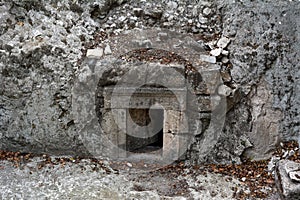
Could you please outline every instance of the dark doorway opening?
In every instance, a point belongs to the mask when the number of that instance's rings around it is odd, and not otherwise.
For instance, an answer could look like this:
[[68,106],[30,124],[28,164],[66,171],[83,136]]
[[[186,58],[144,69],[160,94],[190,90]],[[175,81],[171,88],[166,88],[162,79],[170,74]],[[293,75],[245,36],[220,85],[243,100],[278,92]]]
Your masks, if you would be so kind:
[[163,135],[164,129],[163,131],[164,119],[164,110],[162,109],[129,109],[129,112],[133,121],[138,125],[141,126],[146,126],[151,123],[151,127],[147,127],[147,129],[149,136],[150,137],[144,138],[135,137],[129,134],[126,135],[126,143],[127,149],[129,152],[136,153],[151,153],[160,154],[162,153],[163,141]]

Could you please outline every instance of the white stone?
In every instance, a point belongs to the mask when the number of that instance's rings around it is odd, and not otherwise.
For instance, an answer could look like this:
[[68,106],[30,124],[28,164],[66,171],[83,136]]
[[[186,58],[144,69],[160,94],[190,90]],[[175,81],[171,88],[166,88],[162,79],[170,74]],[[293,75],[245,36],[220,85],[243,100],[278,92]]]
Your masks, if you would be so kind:
[[222,37],[222,39],[221,37],[217,43],[217,46],[221,48],[226,48],[230,42],[230,39],[226,37]]
[[211,41],[204,44],[208,45],[211,50],[214,49],[215,49],[216,41],[212,40],[214,41]]
[[275,168],[276,164],[280,159],[281,158],[277,156],[273,156],[269,162],[268,165],[268,172],[273,172]]
[[279,193],[282,198],[282,199],[297,200],[299,199],[300,193],[300,178],[299,180],[300,173],[299,168],[300,170],[300,163],[297,163],[293,161],[287,160],[281,160],[277,163],[275,172],[275,182]]
[[289,173],[290,180],[291,178],[293,181],[300,182],[300,177],[299,179],[300,175],[300,171],[293,171]]
[[218,94],[222,96],[228,96],[232,94],[232,89],[225,85],[220,85],[222,86],[219,86],[218,90]]
[[210,51],[210,54],[216,57],[220,55],[221,55],[222,49],[220,48],[216,48],[218,49],[214,49]]
[[204,16],[208,16],[211,12],[211,9],[206,7],[207,8],[204,8],[203,12]]
[[112,53],[111,49],[109,45],[107,45],[104,50],[104,54],[107,55],[113,54]]
[[103,55],[103,49],[101,48],[97,48],[95,49],[88,49],[87,52],[86,56],[89,58],[98,58],[98,59],[102,57]]
[[229,55],[229,51],[226,50],[222,50],[222,55],[228,56]]
[[289,152],[287,151],[283,151],[284,153],[282,157],[285,158],[287,157]]
[[200,60],[201,60],[205,62],[212,63],[216,63],[216,57],[214,56],[204,55],[200,55]]
[[126,163],[127,166],[131,168],[133,165],[132,164],[128,162],[129,163]]
[[126,17],[124,16],[120,16],[119,19],[121,22],[125,21],[126,19]]

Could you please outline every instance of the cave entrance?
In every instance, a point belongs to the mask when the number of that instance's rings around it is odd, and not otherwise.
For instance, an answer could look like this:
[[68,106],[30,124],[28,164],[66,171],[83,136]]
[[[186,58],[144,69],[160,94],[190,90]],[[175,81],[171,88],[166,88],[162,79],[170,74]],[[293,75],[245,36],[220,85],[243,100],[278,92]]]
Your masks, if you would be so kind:
[[[163,136],[164,138],[164,109],[143,109],[129,108],[128,111],[128,116],[134,123],[128,124],[127,126],[128,128],[126,136],[126,141],[127,151],[134,153],[142,153],[155,154],[162,155],[162,151],[164,142]],[[137,126],[143,127],[142,132],[141,129],[136,129]]]

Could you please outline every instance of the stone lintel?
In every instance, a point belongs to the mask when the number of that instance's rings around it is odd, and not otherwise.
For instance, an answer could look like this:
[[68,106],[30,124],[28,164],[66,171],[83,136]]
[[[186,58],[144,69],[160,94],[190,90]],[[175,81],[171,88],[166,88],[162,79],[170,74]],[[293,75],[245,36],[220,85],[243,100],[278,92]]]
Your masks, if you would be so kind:
[[150,108],[156,105],[161,105],[165,109],[182,110],[186,109],[186,89],[171,88],[173,89],[159,88],[133,88],[105,87],[104,90],[104,108],[114,109],[131,108],[139,108],[141,109]]

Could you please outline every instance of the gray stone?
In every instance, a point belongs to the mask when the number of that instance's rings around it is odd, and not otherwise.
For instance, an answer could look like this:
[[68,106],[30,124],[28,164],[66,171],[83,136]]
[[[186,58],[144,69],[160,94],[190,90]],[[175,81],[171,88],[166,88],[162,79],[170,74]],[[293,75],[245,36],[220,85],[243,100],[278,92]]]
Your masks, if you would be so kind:
[[227,64],[229,61],[230,60],[226,57],[222,57],[221,61],[222,61],[223,64]]
[[110,45],[106,45],[105,50],[104,48],[104,53],[105,55],[109,55],[112,54],[112,49],[111,51]]
[[163,11],[157,8],[155,8],[151,10],[145,10],[145,13],[143,13],[147,16],[149,16],[155,19],[160,19],[162,16],[163,15]]
[[200,55],[200,59],[205,62],[211,63],[215,64],[213,63],[216,63],[216,57],[214,56],[204,55]]
[[223,81],[226,82],[231,82],[232,81],[232,77],[230,71],[231,70],[225,69],[221,69],[220,73]]
[[296,163],[292,161],[286,160],[282,160],[277,163],[276,168],[275,179],[276,185],[282,199],[291,200],[299,200],[300,198],[300,184],[299,180],[300,170],[300,163]]

